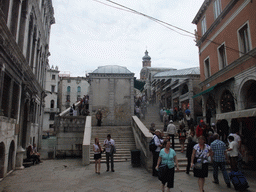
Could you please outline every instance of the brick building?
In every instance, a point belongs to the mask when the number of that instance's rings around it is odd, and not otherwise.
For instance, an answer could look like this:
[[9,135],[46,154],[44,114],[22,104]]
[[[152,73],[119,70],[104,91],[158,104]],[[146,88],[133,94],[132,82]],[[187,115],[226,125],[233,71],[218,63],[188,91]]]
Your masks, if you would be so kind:
[[256,155],[255,147],[256,143],[256,96],[256,75],[255,71],[256,57],[256,36],[254,35],[256,28],[256,2],[249,0],[240,1],[234,0],[205,0],[192,22],[197,25],[197,44],[199,51],[201,81],[200,85],[202,91],[193,97],[202,96],[203,113],[204,117],[211,117],[211,121],[223,120],[228,121],[229,127],[234,128],[239,126],[239,131],[243,138],[244,160],[249,163],[253,161],[255,165]]

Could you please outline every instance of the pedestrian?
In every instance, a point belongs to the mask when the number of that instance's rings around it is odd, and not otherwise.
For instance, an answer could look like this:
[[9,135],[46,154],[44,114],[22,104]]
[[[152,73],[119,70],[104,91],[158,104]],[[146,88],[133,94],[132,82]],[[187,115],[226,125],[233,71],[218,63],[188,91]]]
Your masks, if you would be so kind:
[[199,124],[196,129],[196,134],[197,138],[198,138],[203,135],[203,132],[206,127],[203,120],[201,119]]
[[209,126],[211,124],[212,112],[210,108],[208,108],[206,112],[206,122]]
[[211,149],[209,145],[205,144],[206,139],[202,136],[201,135],[198,139],[199,143],[194,146],[192,155],[191,160],[191,167],[193,168],[194,176],[194,177],[198,177],[198,183],[200,192],[204,192],[204,189],[205,177],[208,177],[208,158],[212,153]]
[[161,122],[163,122],[163,116],[164,112],[163,108],[161,108],[159,113]]
[[219,140],[219,136],[216,132],[213,136],[214,141],[212,142],[210,146],[213,152],[213,179],[214,177],[213,183],[218,184],[219,184],[218,175],[218,168],[219,166],[222,172],[223,176],[223,177],[228,188],[230,188],[231,187],[230,182],[230,180],[227,172],[225,166],[226,163],[225,162],[227,157],[226,150],[226,145],[223,141]]
[[194,141],[193,141],[192,137],[188,137],[188,141],[186,153],[187,160],[187,164],[186,173],[189,174],[191,163],[191,158],[193,150],[194,145],[198,144]]
[[73,107],[71,106],[69,111],[69,115],[72,116],[73,116]]
[[101,157],[102,149],[100,145],[99,140],[98,138],[95,138],[95,144],[93,144],[94,157],[95,163],[95,172],[96,174],[100,174],[100,173],[101,163],[100,165]]
[[97,126],[101,126],[102,120],[102,114],[101,109],[98,109],[97,114],[96,112]]
[[156,167],[159,155],[163,142],[164,141],[160,138],[161,136],[161,132],[160,130],[156,130],[155,133],[154,137],[153,135],[154,142],[156,146],[157,147],[155,151],[153,151],[153,164],[152,168],[153,172],[152,175],[154,176],[158,176],[158,171],[154,168]]
[[163,178],[161,182],[162,182],[162,191],[165,191],[165,185],[167,182],[167,191],[169,191],[171,190],[169,189],[174,187],[174,175],[175,169],[174,171],[175,163],[178,171],[179,169],[178,160],[176,156],[176,152],[172,149],[170,147],[170,141],[165,141],[164,144],[165,148],[161,149],[158,160],[157,165],[155,168],[157,171],[159,168],[160,163],[163,165],[167,165],[165,176]]
[[155,127],[155,123],[151,123],[151,125],[150,129],[149,129],[152,134],[154,135],[155,133],[155,129],[156,131]]
[[179,137],[179,141],[181,145],[181,153],[185,152],[184,151],[184,145],[186,138],[186,134],[187,136],[186,130],[185,130],[183,125],[180,125],[178,132]]
[[239,150],[238,149],[238,144],[235,140],[234,142],[234,138],[233,136],[229,136],[228,139],[230,143],[229,142],[229,146],[227,150],[228,152],[228,154],[230,158],[230,162],[231,170],[236,172],[237,171],[238,171],[237,165],[238,157]]
[[169,124],[167,127],[167,131],[168,135],[172,138],[172,149],[174,150],[175,145],[174,140],[175,135],[177,134],[177,130],[175,124],[174,126],[172,119],[171,121],[170,119]]
[[187,125],[189,128],[191,124],[191,118],[190,113],[186,113],[186,117]]
[[108,133],[107,138],[104,142],[105,149],[106,153],[106,157],[107,171],[106,169],[107,173],[109,170],[109,157],[111,160],[111,171],[114,172],[114,153],[112,149],[115,148],[115,142],[112,138],[111,140],[111,135],[109,134]]

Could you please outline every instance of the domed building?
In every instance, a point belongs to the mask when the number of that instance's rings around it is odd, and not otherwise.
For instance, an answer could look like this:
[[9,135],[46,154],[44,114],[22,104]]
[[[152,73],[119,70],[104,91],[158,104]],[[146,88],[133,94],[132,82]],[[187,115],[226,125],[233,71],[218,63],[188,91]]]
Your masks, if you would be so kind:
[[120,66],[116,65],[108,65],[106,66],[101,66],[89,74],[90,89],[89,96],[90,98],[89,103],[91,115],[93,118],[92,124],[95,125],[96,121],[95,115],[98,109],[101,109],[103,116],[103,125],[131,125],[131,117],[134,112],[134,74],[125,67]]

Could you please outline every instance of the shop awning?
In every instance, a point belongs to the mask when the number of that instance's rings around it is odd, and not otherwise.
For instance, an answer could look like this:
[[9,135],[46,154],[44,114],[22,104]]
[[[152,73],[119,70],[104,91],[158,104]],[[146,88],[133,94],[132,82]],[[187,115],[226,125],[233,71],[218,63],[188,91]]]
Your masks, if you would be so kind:
[[247,117],[251,117],[256,116],[256,108],[252,108],[254,109],[241,110],[239,111],[227,112],[229,113],[216,114],[216,120],[227,119],[242,118]]
[[195,98],[199,96],[209,92],[213,90],[215,86],[218,86],[216,85],[212,86],[212,87],[201,92],[193,96],[192,98]]
[[199,96],[209,92],[213,90],[215,87],[220,86],[232,80],[234,80],[234,77],[232,77],[222,82],[218,83],[210,88],[203,91],[193,96],[192,98],[195,98]]

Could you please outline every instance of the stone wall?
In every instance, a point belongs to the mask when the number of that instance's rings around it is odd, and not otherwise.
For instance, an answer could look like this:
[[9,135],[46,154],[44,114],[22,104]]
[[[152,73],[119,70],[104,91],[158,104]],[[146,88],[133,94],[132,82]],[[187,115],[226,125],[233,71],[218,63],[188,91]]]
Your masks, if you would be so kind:
[[91,81],[90,92],[90,108],[92,119],[92,124],[96,126],[96,113],[98,109],[101,109],[103,116],[102,125],[131,125],[131,117],[133,113],[134,107],[134,85],[133,74],[124,76],[120,75],[98,76],[94,74],[90,76]]

